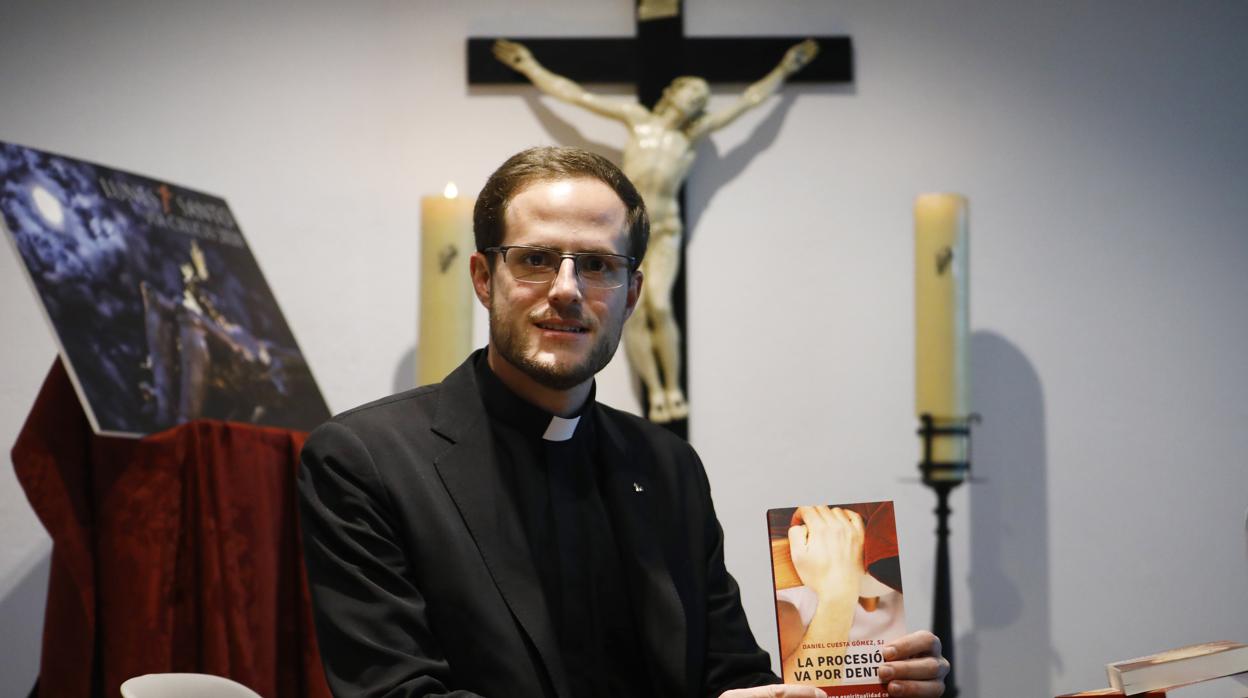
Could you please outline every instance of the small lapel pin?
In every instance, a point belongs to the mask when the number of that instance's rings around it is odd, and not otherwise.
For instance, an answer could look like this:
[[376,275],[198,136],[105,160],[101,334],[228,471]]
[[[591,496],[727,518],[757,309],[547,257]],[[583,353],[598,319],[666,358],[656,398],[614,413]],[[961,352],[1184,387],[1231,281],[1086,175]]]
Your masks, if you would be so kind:
[[644,489],[641,485],[636,482],[633,483],[634,491],[637,492],[642,492],[645,490]]

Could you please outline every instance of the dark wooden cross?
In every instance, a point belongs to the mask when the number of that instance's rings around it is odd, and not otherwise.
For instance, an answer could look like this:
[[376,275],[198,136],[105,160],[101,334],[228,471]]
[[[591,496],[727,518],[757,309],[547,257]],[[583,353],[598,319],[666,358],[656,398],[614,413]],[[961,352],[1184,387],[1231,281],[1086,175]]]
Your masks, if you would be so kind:
[[[818,56],[787,82],[851,82],[854,76],[851,38],[843,36],[753,37],[686,37],[684,31],[681,3],[674,2],[675,15],[637,21],[636,37],[564,38],[504,37],[526,45],[546,69],[580,83],[636,83],[641,104],[652,109],[666,86],[677,76],[695,75],[711,83],[751,83],[763,77],[775,67],[788,48],[806,38],[813,38],[821,45]],[[467,49],[469,85],[528,84],[527,78],[498,61],[491,52],[496,37],[468,38]],[[673,310],[684,339],[686,322],[685,261],[682,245],[682,259],[672,295]],[[687,419],[667,424],[672,431],[687,438]],[[688,375],[687,340],[682,339],[681,364]],[[683,190],[680,199],[682,218],[686,218]],[[688,396],[687,378],[682,376],[682,383]]]

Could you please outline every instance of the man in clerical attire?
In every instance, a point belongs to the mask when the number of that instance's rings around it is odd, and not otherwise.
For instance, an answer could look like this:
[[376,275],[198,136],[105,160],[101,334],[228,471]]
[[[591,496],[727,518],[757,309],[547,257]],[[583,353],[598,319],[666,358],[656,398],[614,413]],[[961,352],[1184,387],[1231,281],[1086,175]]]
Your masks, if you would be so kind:
[[[313,432],[303,451],[299,487],[305,550],[320,649],[331,688],[341,696],[732,696],[823,696],[813,687],[781,686],[747,626],[735,582],[724,567],[722,537],[702,465],[690,445],[659,427],[594,401],[594,376],[611,359],[641,289],[648,225],[643,201],[627,178],[605,158],[572,148],[536,148],[511,157],[490,178],[477,201],[473,219],[477,251],[469,261],[476,294],[489,312],[490,341],[442,382],[385,398],[337,416]],[[892,695],[938,696],[947,667],[935,636],[919,631],[884,648],[881,671]]]

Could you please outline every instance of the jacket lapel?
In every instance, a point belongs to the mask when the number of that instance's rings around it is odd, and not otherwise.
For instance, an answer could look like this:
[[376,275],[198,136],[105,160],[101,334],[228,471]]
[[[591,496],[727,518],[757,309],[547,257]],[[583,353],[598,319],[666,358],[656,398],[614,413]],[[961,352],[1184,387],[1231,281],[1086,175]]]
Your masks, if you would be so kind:
[[471,357],[443,382],[432,429],[453,442],[453,446],[435,460],[435,467],[458,509],[503,599],[545,662],[547,673],[559,696],[570,698],[571,692],[538,576],[530,556],[530,548],[514,501],[504,481],[495,455],[493,438],[475,380]]
[[686,673],[687,627],[685,611],[659,542],[661,534],[655,530],[656,504],[648,475],[638,464],[643,457],[633,451],[605,410],[597,409],[598,424],[601,428],[601,452],[608,475],[605,497],[622,549],[622,563],[627,572],[634,611],[640,620],[639,634],[656,693],[660,695],[684,695],[688,694]]

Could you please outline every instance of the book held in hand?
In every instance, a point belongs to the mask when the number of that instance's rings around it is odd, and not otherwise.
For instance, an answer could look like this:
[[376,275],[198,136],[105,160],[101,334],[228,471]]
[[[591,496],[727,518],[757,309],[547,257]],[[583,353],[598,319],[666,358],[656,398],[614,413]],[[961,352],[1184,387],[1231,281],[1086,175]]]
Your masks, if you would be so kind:
[[771,509],[767,511],[778,634],[784,683],[818,686],[826,695],[883,698],[888,694],[878,677],[882,646],[906,633],[894,508],[891,501]]
[[1132,695],[1155,689],[1166,689],[1241,673],[1248,672],[1248,645],[1227,641],[1216,641],[1172,649],[1148,656],[1108,664],[1106,668],[1111,686],[1127,695]]

